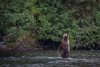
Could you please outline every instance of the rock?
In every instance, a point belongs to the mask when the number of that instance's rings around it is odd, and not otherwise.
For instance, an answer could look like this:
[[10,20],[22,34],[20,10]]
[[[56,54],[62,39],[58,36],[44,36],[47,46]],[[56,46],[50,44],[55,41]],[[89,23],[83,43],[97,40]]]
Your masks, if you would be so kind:
[[19,45],[18,50],[26,50],[24,47],[20,46]]
[[5,48],[6,50],[6,46],[4,47],[1,45],[5,45],[5,42],[9,44],[9,50],[12,49],[25,50],[39,50],[41,48],[33,49],[38,46],[35,45],[35,44],[33,39],[29,38],[21,39],[21,41],[15,43],[14,39],[13,35],[14,37],[14,34],[8,34],[3,37],[3,41],[6,41],[4,42],[0,42],[1,48]]
[[33,50],[34,46],[34,42],[31,41],[27,39],[23,39],[22,41],[15,43],[15,46],[18,46],[18,49],[21,50]]
[[5,45],[5,42],[1,41],[0,44],[1,45]]
[[41,48],[34,48],[34,50],[44,50]]
[[5,46],[7,45],[0,45],[0,50],[7,50],[9,49]]

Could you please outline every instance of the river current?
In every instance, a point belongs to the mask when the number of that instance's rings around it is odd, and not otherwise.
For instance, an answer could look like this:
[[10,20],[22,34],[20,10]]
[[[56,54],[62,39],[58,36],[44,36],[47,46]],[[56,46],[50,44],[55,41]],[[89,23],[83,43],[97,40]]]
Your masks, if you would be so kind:
[[70,56],[69,58],[63,58],[59,55],[60,53],[61,55],[62,50],[61,52],[60,50],[58,55],[57,51],[55,50],[41,50],[39,51],[9,51],[1,52],[0,55],[0,67],[100,67],[100,51],[71,51]]

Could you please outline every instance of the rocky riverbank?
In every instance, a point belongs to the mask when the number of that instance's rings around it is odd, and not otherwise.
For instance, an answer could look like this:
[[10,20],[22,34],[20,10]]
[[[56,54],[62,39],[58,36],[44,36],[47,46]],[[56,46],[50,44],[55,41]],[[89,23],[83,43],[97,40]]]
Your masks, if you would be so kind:
[[25,38],[20,41],[15,42],[13,39],[11,34],[9,34],[7,35],[2,37],[1,41],[2,40],[1,42],[0,40],[0,51],[5,50],[42,50],[42,48],[35,43],[35,42],[30,39],[26,38],[28,39]]

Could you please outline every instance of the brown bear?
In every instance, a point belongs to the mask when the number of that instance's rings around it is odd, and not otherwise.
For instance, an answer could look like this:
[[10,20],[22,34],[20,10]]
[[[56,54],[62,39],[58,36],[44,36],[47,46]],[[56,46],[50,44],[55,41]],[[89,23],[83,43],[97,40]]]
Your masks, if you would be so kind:
[[64,58],[68,58],[69,56],[70,50],[69,39],[69,35],[64,33],[63,36],[63,40],[61,44],[58,48],[58,50],[61,46],[63,50],[61,57],[62,56]]

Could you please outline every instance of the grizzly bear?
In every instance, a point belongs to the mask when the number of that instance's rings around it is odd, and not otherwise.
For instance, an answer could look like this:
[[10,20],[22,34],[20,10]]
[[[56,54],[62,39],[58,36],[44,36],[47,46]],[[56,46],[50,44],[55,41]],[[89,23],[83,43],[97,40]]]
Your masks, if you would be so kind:
[[63,40],[59,47],[58,46],[58,51],[61,46],[62,48],[63,51],[61,56],[64,58],[68,58],[69,56],[70,50],[69,39],[69,35],[64,33],[63,36]]

